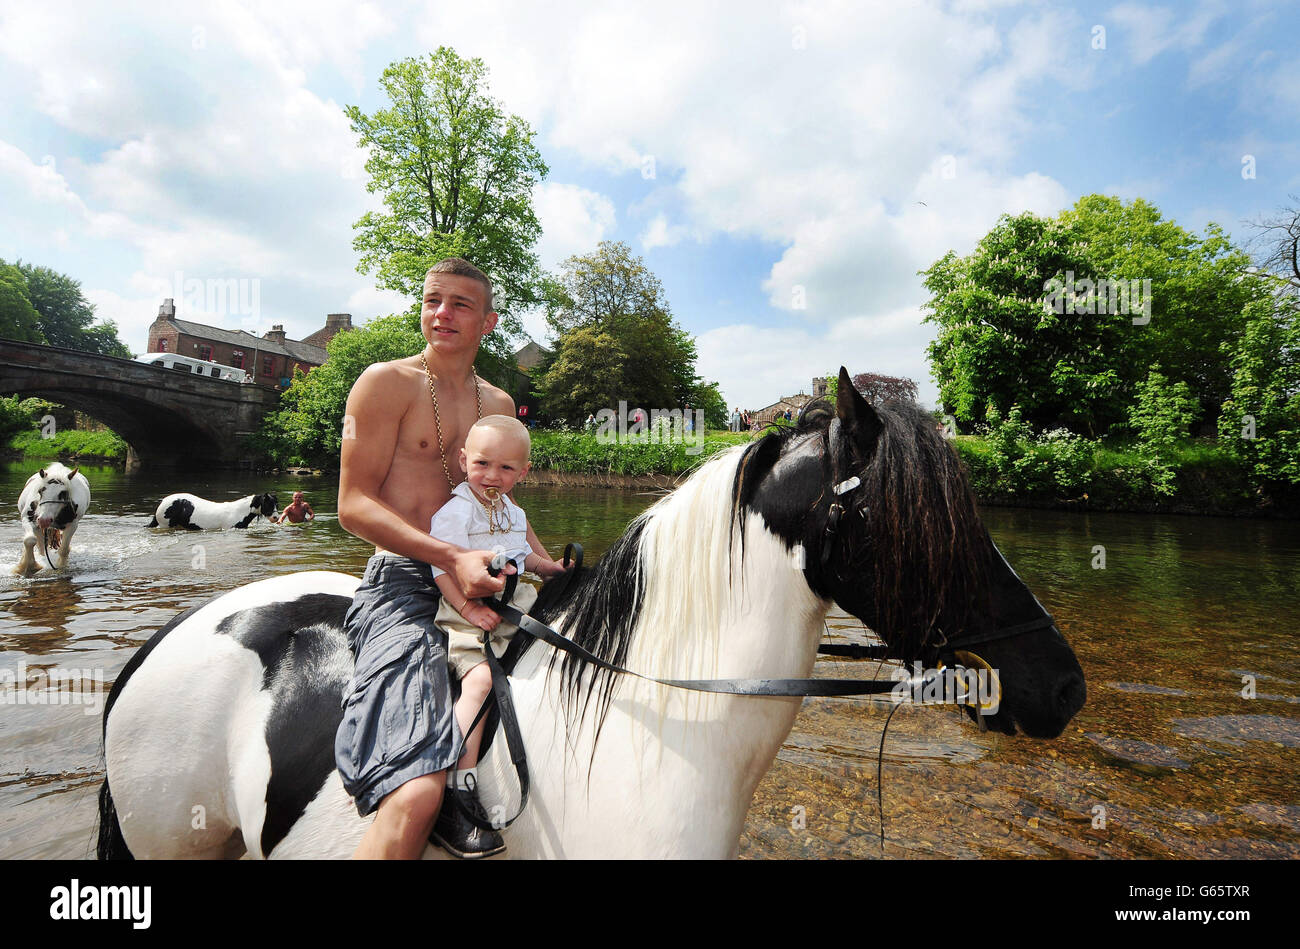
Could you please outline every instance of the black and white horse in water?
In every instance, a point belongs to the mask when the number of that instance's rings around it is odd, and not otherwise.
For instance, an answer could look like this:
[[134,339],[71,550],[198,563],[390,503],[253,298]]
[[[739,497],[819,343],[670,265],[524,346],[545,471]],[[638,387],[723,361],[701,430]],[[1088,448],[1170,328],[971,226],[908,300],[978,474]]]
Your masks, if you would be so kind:
[[[1001,699],[995,713],[967,709],[995,730],[1047,738],[1058,735],[1085,701],[1083,670],[1050,617],[998,552],[982,525],[958,458],[926,414],[910,406],[870,407],[842,372],[837,403],[818,401],[804,411],[797,425],[723,452],[636,519],[600,561],[563,585],[545,585],[533,613],[603,659],[659,678],[807,677],[812,671],[825,615],[834,601],[879,633],[896,658],[928,660],[953,646],[974,651],[1000,675]],[[241,587],[173,619],[136,653],[118,677],[105,706],[106,779],[100,791],[100,857],[346,857],[367,830],[335,771],[334,740],[353,663],[341,628],[357,579],[334,572],[285,575]],[[723,857],[736,854],[750,799],[796,719],[800,699],[692,693],[605,671],[535,643],[514,668],[511,683],[533,783],[527,809],[503,834],[514,857]],[[478,764],[481,800],[491,816],[514,814],[519,794],[505,741],[498,735]],[[420,711],[412,707],[409,721],[396,727],[419,728]]]
[[188,493],[178,493],[167,496],[160,502],[148,527],[163,526],[193,530],[247,528],[251,522],[260,517],[272,518],[277,512],[277,499],[275,494],[260,494],[247,496],[231,502],[213,502]]
[[24,530],[23,551],[13,573],[24,577],[42,569],[35,553],[38,543],[42,544],[46,558],[52,548],[57,551],[57,561],[51,565],[60,570],[66,567],[73,537],[81,518],[85,514],[90,502],[90,489],[87,479],[76,468],[69,470],[64,464],[53,462],[30,477],[20,495],[18,509]]

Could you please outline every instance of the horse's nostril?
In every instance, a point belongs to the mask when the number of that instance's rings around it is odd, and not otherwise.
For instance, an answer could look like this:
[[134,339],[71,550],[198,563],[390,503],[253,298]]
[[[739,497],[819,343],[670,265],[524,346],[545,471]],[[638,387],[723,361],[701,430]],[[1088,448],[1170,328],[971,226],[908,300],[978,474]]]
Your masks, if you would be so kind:
[[1071,676],[1059,689],[1057,693],[1057,707],[1067,718],[1071,717],[1083,707],[1086,699],[1086,687],[1082,676],[1076,674]]

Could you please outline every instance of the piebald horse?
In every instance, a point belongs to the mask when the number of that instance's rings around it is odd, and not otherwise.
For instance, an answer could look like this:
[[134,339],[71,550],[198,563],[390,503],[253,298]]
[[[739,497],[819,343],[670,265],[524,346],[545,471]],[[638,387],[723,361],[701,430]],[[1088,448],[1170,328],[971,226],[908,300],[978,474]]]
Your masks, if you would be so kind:
[[271,518],[277,514],[277,497],[273,494],[250,495],[230,502],[213,502],[188,493],[177,493],[165,497],[158,505],[148,527],[162,526],[192,530],[244,528],[260,517]]
[[18,501],[18,509],[24,530],[23,551],[13,573],[22,576],[27,576],[43,568],[35,554],[38,542],[42,544],[44,556],[49,558],[51,549],[57,551],[57,562],[50,564],[57,569],[64,569],[67,565],[73,535],[90,504],[90,488],[87,480],[76,467],[70,470],[62,463],[52,462],[28,479]]
[[[658,678],[805,677],[811,674],[826,612],[834,602],[876,631],[899,660],[931,660],[963,636],[1000,677],[1001,699],[995,713],[967,709],[994,730],[1046,738],[1059,735],[1086,698],[1082,669],[1050,617],[998,552],[982,525],[959,460],[927,415],[910,406],[869,406],[841,370],[838,400],[811,404],[796,424],[722,453],[636,519],[602,559],[566,585],[545,585],[532,613],[602,659]],[[367,828],[339,781],[333,749],[345,688],[354,671],[341,624],[357,579],[337,573],[311,572],[273,578],[239,588],[175,617],[136,653],[114,683],[103,718],[106,778],[100,793],[100,858],[346,857]],[[617,674],[534,643],[514,668],[511,683],[533,783],[528,805],[503,835],[514,857],[723,857],[735,855],[750,799],[795,721],[800,699],[692,693]],[[481,801],[493,819],[515,814],[519,796],[505,741],[498,737],[483,754],[479,767]],[[395,710],[398,727],[419,728],[420,709]]]

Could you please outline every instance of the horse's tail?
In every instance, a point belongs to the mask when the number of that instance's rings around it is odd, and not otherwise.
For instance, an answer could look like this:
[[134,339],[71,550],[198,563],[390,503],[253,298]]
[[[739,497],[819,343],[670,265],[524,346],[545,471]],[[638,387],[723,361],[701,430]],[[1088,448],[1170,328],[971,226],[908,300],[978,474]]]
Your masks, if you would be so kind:
[[151,516],[150,522],[146,526],[151,528],[160,526],[157,520],[156,515]]
[[97,860],[134,860],[123,836],[107,779],[106,777],[99,791],[99,811],[97,853]]

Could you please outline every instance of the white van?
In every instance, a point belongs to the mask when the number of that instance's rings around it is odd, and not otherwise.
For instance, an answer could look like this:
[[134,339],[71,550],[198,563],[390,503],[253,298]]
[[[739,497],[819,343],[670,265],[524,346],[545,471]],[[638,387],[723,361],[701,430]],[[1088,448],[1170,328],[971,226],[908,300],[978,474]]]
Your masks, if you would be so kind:
[[240,383],[250,382],[251,378],[245,370],[230,366],[176,354],[159,352],[142,354],[135,360],[161,368]]

